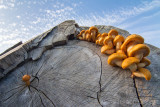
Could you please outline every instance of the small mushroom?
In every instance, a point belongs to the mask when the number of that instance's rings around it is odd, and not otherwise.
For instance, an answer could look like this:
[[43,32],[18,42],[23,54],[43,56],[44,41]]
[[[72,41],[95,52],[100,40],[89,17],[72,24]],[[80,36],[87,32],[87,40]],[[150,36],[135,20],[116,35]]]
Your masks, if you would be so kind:
[[109,36],[105,37],[105,38],[103,42],[104,45],[107,45],[113,48],[113,37]]
[[110,36],[114,38],[118,35],[118,31],[114,29],[111,29],[108,34],[108,36]]
[[95,27],[93,26],[89,28],[90,33],[91,31],[92,42],[95,42],[96,40],[97,35],[98,33],[98,29]]
[[135,34],[131,34],[133,35],[128,36],[125,40],[121,47],[121,51],[122,50],[126,53],[130,52],[129,51],[134,45],[139,44],[143,44],[144,42],[144,38],[139,35]]
[[142,58],[149,55],[150,51],[149,47],[147,45],[143,44],[138,44],[134,46],[133,46],[128,53],[128,56],[131,57],[135,57],[139,59],[141,61]]
[[82,40],[86,40],[85,31],[86,30],[82,30],[80,33],[81,37],[82,35]]
[[108,64],[112,65],[113,66],[117,66],[122,67],[122,63],[125,58],[127,58],[127,56],[123,54],[119,53],[114,53],[108,57]]
[[116,45],[116,51],[121,49],[121,46],[124,41],[124,37],[120,35],[117,35],[114,39],[113,43],[114,45],[115,47]]
[[99,44],[102,45],[103,45],[103,42],[106,36],[107,38],[108,34],[109,33],[103,33],[99,39]]
[[83,40],[82,35],[78,34],[77,37],[78,39]]
[[148,58],[144,57],[143,57],[141,61],[139,61],[141,62],[137,64],[138,69],[139,68],[142,68],[146,66],[148,66],[152,63],[151,62]]
[[140,60],[134,57],[129,57],[125,59],[122,63],[122,68],[124,69],[128,69],[126,68],[130,69],[131,72],[133,72],[137,70],[137,65],[136,64],[140,62]]
[[96,44],[99,45],[99,39],[101,38],[101,34],[99,33],[96,38]]
[[146,80],[150,80],[151,78],[151,74],[149,70],[145,68],[141,68],[137,71],[132,72],[132,76],[131,77],[137,76],[135,77],[142,77],[146,79]]
[[25,82],[26,86],[29,86],[30,84],[30,77],[31,79],[30,75],[24,75],[22,78],[23,82]]
[[90,31],[88,30],[85,31],[86,40],[90,42],[92,38],[91,37]]
[[101,53],[106,54],[113,54],[115,51],[116,50],[111,47],[107,45],[103,45],[105,46],[102,46],[101,51]]

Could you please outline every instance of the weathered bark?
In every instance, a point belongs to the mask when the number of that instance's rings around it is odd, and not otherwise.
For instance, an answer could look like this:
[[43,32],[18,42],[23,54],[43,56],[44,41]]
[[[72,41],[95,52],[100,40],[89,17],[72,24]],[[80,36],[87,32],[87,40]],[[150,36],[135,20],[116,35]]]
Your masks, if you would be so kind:
[[[158,63],[160,59],[160,50],[154,46],[148,45],[151,49],[151,53],[148,58],[151,60],[152,64],[148,68],[151,72],[152,78],[149,82],[144,79],[135,78],[135,79],[130,78],[131,74],[128,70],[124,70],[118,67],[113,67],[107,64],[107,60],[108,56],[100,53],[101,46],[97,46],[96,44],[90,42],[77,40],[68,40],[74,38],[80,30],[84,29],[88,29],[88,27],[80,27],[74,22],[76,21],[66,21],[44,33],[25,43],[8,52],[0,57],[0,106],[5,107],[15,106],[22,107],[26,107],[30,106],[37,107],[45,106],[50,107],[56,106],[61,107],[71,106],[90,107],[96,107],[125,106],[132,106],[137,107],[142,106],[146,107],[155,106],[155,107],[160,105],[160,72],[160,64]],[[131,35],[127,31],[117,28],[110,26],[103,26],[97,25],[97,27],[101,33],[105,32],[109,32],[110,29],[117,29],[120,35],[126,36]],[[31,83],[30,87],[25,87],[25,83],[21,81],[24,74],[29,74],[31,77]]]

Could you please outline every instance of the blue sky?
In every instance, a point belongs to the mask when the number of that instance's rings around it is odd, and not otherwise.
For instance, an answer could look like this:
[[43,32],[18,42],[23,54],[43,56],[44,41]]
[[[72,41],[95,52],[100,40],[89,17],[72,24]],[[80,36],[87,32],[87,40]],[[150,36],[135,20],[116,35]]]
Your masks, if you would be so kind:
[[80,25],[86,26],[99,25],[111,25],[123,29],[127,30],[132,34],[139,34],[145,38],[145,42],[151,44],[160,48],[160,0],[0,0],[0,53],[11,46],[20,41],[24,42],[45,31],[66,20],[71,19],[75,20]]

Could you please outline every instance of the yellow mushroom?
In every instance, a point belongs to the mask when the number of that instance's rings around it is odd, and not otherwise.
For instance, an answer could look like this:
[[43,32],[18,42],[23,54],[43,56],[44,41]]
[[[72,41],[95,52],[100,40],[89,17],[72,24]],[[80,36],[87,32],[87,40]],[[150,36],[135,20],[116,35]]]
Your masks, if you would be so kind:
[[86,40],[90,42],[92,38],[91,37],[90,31],[88,30],[85,31]]
[[117,53],[118,53],[126,55],[124,51],[122,50],[117,50],[116,54]]
[[138,44],[143,44],[144,42],[144,38],[139,35],[135,34],[131,34],[133,35],[128,36],[125,40],[121,47],[121,51],[122,50],[126,53],[128,53],[130,49],[134,46]]
[[137,65],[136,64],[140,62],[140,60],[134,57],[129,57],[125,59],[122,63],[122,68],[124,69],[128,69],[126,68],[130,69],[131,72],[133,72],[137,70]]
[[105,38],[103,42],[104,45],[108,45],[108,46],[113,48],[114,47],[113,44],[113,40],[114,38],[110,36],[109,36],[105,37]]
[[117,35],[114,39],[113,43],[114,45],[115,47],[116,45],[116,51],[117,51],[121,49],[121,46],[124,41],[124,37],[120,35]]
[[137,71],[132,72],[132,77],[136,76],[137,77],[142,77],[146,79],[146,80],[150,80],[151,78],[151,74],[149,70],[145,68],[141,68]]
[[149,55],[150,51],[149,47],[147,45],[143,44],[138,44],[134,46],[133,46],[128,53],[128,56],[131,57],[135,57],[139,59],[141,61],[142,58]]
[[80,33],[81,37],[82,35],[82,40],[86,40],[85,31],[86,30],[82,30]]
[[138,69],[139,68],[142,68],[146,66],[148,66],[152,63],[151,62],[148,58],[144,57],[143,57],[141,61],[139,61],[141,62],[137,64]]
[[111,29],[108,34],[108,36],[110,36],[114,38],[118,35],[118,31],[114,29]]
[[96,38],[96,44],[99,45],[99,39],[101,38],[101,34],[99,32]]
[[113,54],[115,51],[116,50],[111,47],[107,45],[103,45],[105,46],[102,46],[101,51],[101,53],[106,54]]
[[89,28],[90,33],[91,31],[92,42],[96,42],[96,38],[98,34],[98,29],[95,27],[93,26]]
[[26,86],[29,86],[30,84],[30,77],[31,79],[30,75],[24,75],[22,78],[23,82],[25,82]]
[[107,38],[108,34],[109,33],[103,33],[100,38],[99,40],[99,44],[102,45],[104,45],[103,42],[106,36]]
[[123,54],[119,53],[115,53],[111,54],[108,58],[108,63],[109,65],[122,67],[122,63],[125,58],[127,58],[127,56]]
[[82,35],[78,34],[77,37],[78,39],[83,40]]

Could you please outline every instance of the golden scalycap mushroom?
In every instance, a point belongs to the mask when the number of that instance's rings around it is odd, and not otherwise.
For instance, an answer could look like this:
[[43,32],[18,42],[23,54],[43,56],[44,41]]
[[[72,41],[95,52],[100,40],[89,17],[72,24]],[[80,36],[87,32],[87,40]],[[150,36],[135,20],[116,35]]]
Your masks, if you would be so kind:
[[148,58],[144,57],[143,57],[141,61],[139,61],[141,62],[137,64],[138,69],[139,68],[142,68],[146,66],[148,66],[152,63],[151,62]]
[[140,60],[144,57],[149,55],[150,51],[149,47],[147,45],[143,44],[138,44],[134,46],[133,46],[128,53],[128,56],[131,57],[135,57],[139,59]]
[[128,69],[126,68],[130,69],[131,72],[133,72],[137,70],[137,65],[136,64],[140,62],[140,60],[134,57],[129,57],[125,59],[122,63],[122,68],[124,69]]
[[96,40],[96,38],[98,33],[98,29],[94,26],[93,26],[89,28],[90,33],[91,31],[92,41],[95,42]]
[[[125,52],[130,51],[126,49],[129,48],[129,49],[133,47],[134,45],[139,44],[143,44],[144,42],[144,38],[139,35],[135,34],[131,34],[133,35],[128,36],[125,40],[121,47],[121,51],[122,50]],[[127,45],[131,44],[130,45],[130,46]]]
[[103,33],[99,39],[99,45],[103,45],[103,42],[106,36],[107,38],[108,34],[109,33]]
[[91,40],[91,35],[89,30],[87,30],[85,31],[86,39],[86,40],[90,42]]
[[103,45],[105,46],[102,46],[101,51],[101,53],[106,54],[113,54],[115,51],[116,50],[111,47],[107,45]]
[[138,71],[132,72],[132,76],[141,77],[147,79],[145,80],[150,80],[151,78],[151,74],[149,70],[145,68],[140,68]]
[[78,39],[83,40],[82,35],[78,34],[77,37]]
[[121,35],[117,35],[114,39],[114,40],[113,42],[114,46],[116,46],[116,50],[120,50],[121,48],[121,46],[124,41],[124,37]]
[[114,38],[118,35],[118,31],[114,29],[111,29],[108,34],[108,36],[112,36]]
[[22,77],[22,81],[26,83],[27,86],[31,85],[30,84],[30,77],[31,79],[30,75],[25,75]]
[[122,65],[123,60],[126,58],[127,58],[127,56],[123,54],[118,53],[115,53],[111,54],[108,58],[108,64],[113,66],[117,66],[121,67]]
[[85,30],[82,30],[80,33],[81,37],[82,35],[83,40],[87,39],[85,37]]
[[113,48],[113,40],[114,38],[110,36],[109,36],[105,37],[105,38],[103,42],[104,45],[107,45]]

